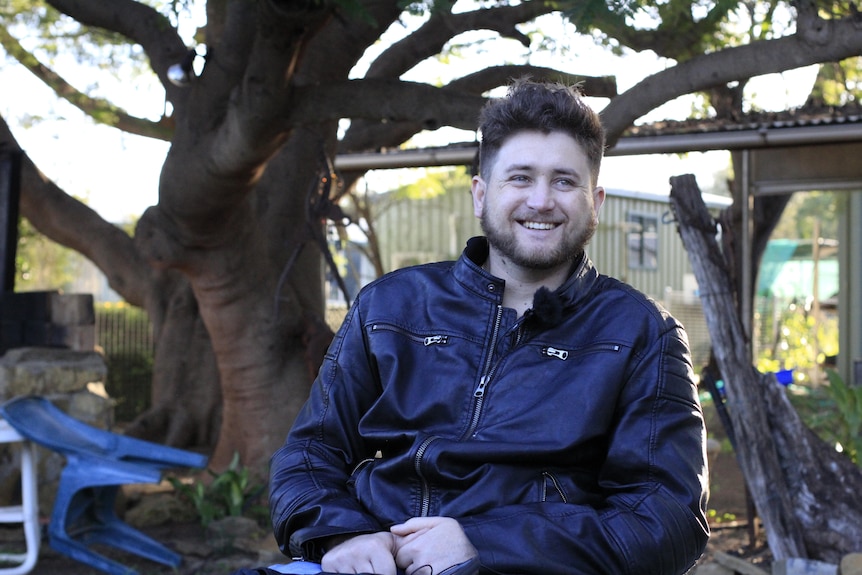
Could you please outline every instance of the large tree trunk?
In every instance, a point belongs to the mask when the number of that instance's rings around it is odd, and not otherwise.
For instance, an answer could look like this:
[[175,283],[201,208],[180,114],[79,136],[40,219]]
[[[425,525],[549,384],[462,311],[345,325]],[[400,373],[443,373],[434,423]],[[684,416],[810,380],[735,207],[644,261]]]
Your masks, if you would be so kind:
[[[210,190],[206,191],[214,209],[176,217],[185,208],[177,187],[187,186],[175,171],[185,169],[196,149],[174,145],[162,176],[162,202],[146,211],[136,230],[136,242],[154,265],[181,271],[192,291],[175,308],[196,307],[211,343],[221,389],[221,430],[212,459],[215,468],[228,463],[236,451],[243,455],[243,462],[262,474],[271,454],[281,445],[292,422],[307,395],[312,375],[309,366],[319,364],[323,355],[309,359],[307,351],[323,323],[322,279],[320,250],[311,231],[322,223],[306,221],[308,193],[285,193],[285,188],[302,185],[307,191],[317,179],[317,164],[313,161],[295,163],[297,158],[283,151],[271,160],[267,169],[275,174],[254,180],[252,191],[224,208]],[[184,380],[177,390],[167,390],[163,396],[166,401],[197,401],[195,392],[188,388],[196,383]],[[191,343],[199,332],[201,342],[206,341],[204,331],[194,323],[184,327]],[[218,401],[217,391],[200,401]],[[278,282],[283,273],[291,280],[286,283]]]
[[726,256],[716,241],[716,224],[706,208],[693,175],[671,178],[671,198],[683,242],[688,252],[697,279],[715,358],[725,384],[728,411],[736,439],[737,456],[753,500],[763,522],[770,548],[775,558],[808,557],[837,563],[844,554],[857,550],[862,537],[862,471],[847,458],[820,439],[803,424],[782,388],[771,374],[759,374],[751,364],[747,349],[748,336],[744,332],[734,295],[736,291]]
[[148,298],[146,308],[151,321],[156,346],[152,382],[151,407],[136,418],[126,430],[129,435],[178,447],[195,447],[211,450],[217,443],[221,419],[221,397],[218,372],[209,336],[199,314],[198,306],[190,287],[184,277],[175,272],[165,272],[153,297]]

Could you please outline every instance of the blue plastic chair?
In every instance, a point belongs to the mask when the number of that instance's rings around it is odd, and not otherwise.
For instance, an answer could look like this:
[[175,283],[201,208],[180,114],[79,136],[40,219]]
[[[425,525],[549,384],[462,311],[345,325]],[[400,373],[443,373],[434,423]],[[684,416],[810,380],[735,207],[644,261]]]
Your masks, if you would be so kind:
[[96,543],[114,547],[172,567],[180,566],[183,557],[122,521],[113,510],[120,485],[132,483],[158,483],[165,468],[204,468],[208,462],[206,456],[118,434],[93,427],[70,416],[41,396],[21,396],[0,405],[0,415],[23,436],[34,442],[64,455],[66,459],[48,528],[49,543],[52,548],[76,560],[113,575],[136,575],[136,571],[93,551],[90,546]]

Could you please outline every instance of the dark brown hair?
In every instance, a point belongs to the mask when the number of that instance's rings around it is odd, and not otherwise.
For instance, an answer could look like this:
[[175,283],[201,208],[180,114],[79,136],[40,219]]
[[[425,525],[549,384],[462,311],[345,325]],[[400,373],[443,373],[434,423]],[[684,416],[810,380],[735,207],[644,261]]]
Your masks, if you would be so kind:
[[509,137],[523,131],[538,131],[548,133],[559,131],[569,135],[582,146],[587,156],[590,167],[592,183],[596,185],[605,145],[605,133],[598,114],[583,101],[580,87],[553,83],[536,82],[529,79],[518,79],[510,86],[507,95],[503,98],[492,100],[484,107],[480,116],[479,130],[481,138],[479,156],[479,168],[483,179],[488,180],[491,168],[501,147]]

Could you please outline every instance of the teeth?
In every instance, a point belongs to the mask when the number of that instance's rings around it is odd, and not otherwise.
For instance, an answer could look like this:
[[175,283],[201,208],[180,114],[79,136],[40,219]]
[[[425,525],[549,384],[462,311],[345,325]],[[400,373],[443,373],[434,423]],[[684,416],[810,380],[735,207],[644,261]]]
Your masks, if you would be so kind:
[[528,221],[523,223],[523,226],[528,229],[539,230],[549,230],[554,228],[556,225],[551,223],[533,222]]

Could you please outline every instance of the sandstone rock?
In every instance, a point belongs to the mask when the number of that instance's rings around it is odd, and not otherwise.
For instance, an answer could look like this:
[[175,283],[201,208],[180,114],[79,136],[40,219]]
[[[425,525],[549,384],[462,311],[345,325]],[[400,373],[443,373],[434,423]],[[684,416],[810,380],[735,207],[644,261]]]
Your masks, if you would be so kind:
[[736,571],[717,562],[710,562],[698,566],[692,575],[734,575]]
[[858,553],[851,553],[845,556],[841,559],[839,571],[840,575],[862,575],[862,552]]
[[762,569],[745,560],[733,556],[723,552],[717,551],[714,555],[714,560],[721,565],[730,569],[734,572],[743,575],[768,575],[768,573]]
[[6,399],[20,395],[60,393],[86,390],[88,384],[92,382],[104,382],[107,375],[107,367],[101,355],[92,351],[78,351],[60,348],[23,347],[9,350],[0,359],[0,399]]
[[[22,347],[9,350],[0,358],[0,401],[23,395],[41,395],[53,402],[59,408],[78,420],[98,428],[110,429],[113,423],[113,402],[105,396],[102,384],[107,376],[107,367],[101,355],[92,351],[80,351],[58,348]],[[57,490],[57,483],[65,463],[65,457],[51,450],[36,445],[39,509],[49,515]],[[8,478],[18,478],[20,466],[16,455],[9,455],[9,447],[0,446],[0,465],[4,469],[0,473],[0,505],[12,501],[16,487],[8,482]],[[100,393],[91,393],[91,389]]]
[[775,561],[772,566],[772,575],[838,575],[838,566],[833,564],[820,561],[798,558],[789,558]]
[[139,528],[161,525],[173,522],[183,523],[197,520],[197,515],[192,506],[181,501],[172,493],[159,493],[142,497],[138,503],[126,511],[124,519],[129,524]]
[[243,517],[232,516],[211,522],[206,528],[206,540],[215,549],[246,549],[254,546],[254,542],[262,537],[263,531],[254,519]]

